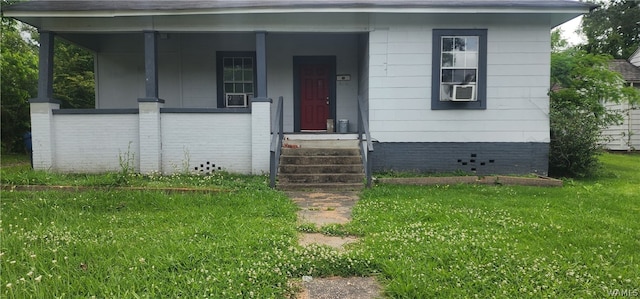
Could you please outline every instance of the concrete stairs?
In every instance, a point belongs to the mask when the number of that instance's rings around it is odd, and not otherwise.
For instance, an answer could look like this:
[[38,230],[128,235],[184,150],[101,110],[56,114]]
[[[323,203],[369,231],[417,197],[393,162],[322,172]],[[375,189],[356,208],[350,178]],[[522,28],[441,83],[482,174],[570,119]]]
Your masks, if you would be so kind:
[[348,135],[343,137],[349,139],[330,139],[332,135],[325,135],[325,139],[308,140],[301,136],[289,136],[285,137],[281,154],[277,187],[281,190],[293,191],[298,190],[328,190],[337,191],[360,190],[364,187],[364,174],[360,152],[357,140]]

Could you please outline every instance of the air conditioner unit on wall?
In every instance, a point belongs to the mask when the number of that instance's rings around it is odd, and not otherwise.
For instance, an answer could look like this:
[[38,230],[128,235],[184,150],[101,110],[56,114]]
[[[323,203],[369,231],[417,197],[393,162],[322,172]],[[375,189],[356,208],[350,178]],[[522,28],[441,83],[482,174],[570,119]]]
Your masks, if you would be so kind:
[[226,107],[231,108],[241,108],[248,107],[247,98],[247,94],[243,93],[227,93],[225,94],[226,100]]
[[454,85],[453,88],[452,101],[477,101],[475,89],[477,87],[474,85]]

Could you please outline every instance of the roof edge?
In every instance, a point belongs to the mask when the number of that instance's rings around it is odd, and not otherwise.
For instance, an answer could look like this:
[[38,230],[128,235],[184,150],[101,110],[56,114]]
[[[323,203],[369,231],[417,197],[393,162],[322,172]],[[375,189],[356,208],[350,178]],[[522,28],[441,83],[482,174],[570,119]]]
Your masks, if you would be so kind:
[[409,10],[472,9],[495,10],[578,10],[582,12],[587,12],[599,7],[593,4],[577,1],[552,1],[512,0],[508,1],[492,0],[471,1],[419,0],[398,1],[386,0],[300,0],[296,2],[281,0],[264,0],[258,1],[252,0],[200,1],[195,0],[177,1],[143,1],[139,0],[127,1],[40,0],[21,2],[1,8],[9,16],[34,16],[36,11],[41,16],[47,16],[47,12],[53,15],[60,15],[64,12],[80,15],[84,12],[98,12],[121,13],[133,15],[137,12],[150,12],[171,11],[175,13],[195,10],[222,13],[241,13],[245,10],[249,13],[256,13],[262,10],[269,11],[326,10],[336,9],[340,11],[347,10],[358,12],[389,12]]

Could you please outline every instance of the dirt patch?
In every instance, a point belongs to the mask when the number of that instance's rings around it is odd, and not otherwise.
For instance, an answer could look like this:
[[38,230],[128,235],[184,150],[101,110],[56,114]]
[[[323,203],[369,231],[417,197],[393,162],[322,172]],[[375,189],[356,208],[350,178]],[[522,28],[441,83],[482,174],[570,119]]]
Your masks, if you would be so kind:
[[298,294],[297,299],[340,299],[344,298],[357,299],[363,299],[382,298],[380,287],[375,279],[371,277],[350,277],[346,278],[342,277],[330,277],[328,278],[315,278],[310,281],[304,282],[301,283],[304,289],[304,291]]
[[329,236],[318,233],[305,233],[300,235],[299,244],[302,246],[306,246],[314,244],[326,245],[340,250],[344,248],[345,245],[357,242],[359,240],[354,237],[349,237]]

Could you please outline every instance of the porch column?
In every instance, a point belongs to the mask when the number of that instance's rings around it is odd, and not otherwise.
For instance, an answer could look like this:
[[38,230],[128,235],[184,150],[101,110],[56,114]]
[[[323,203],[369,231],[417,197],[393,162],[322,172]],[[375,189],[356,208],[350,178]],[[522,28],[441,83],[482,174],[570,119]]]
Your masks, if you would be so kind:
[[258,97],[252,100],[251,107],[252,158],[252,174],[263,174],[269,172],[270,168],[271,116],[271,99]]
[[266,32],[256,32],[256,70],[257,80],[256,95],[251,102],[252,136],[252,173],[257,174],[268,173],[270,168],[270,155],[271,101],[267,96],[266,41]]
[[267,98],[267,78],[266,43],[266,32],[262,31],[256,33],[256,64],[257,86],[257,92],[256,97],[260,97]]
[[161,125],[160,108],[163,107],[164,101],[158,97],[158,78],[157,55],[157,31],[144,31],[145,55],[145,98],[138,99],[139,109],[139,126],[140,162],[139,171],[144,174],[159,173],[162,171],[161,154]]
[[37,98],[30,99],[30,108],[33,160],[33,167],[37,170],[49,170],[54,167],[55,145],[52,109],[60,109],[60,102],[53,99],[53,65],[54,43],[54,33],[46,31],[40,31],[39,66]]

